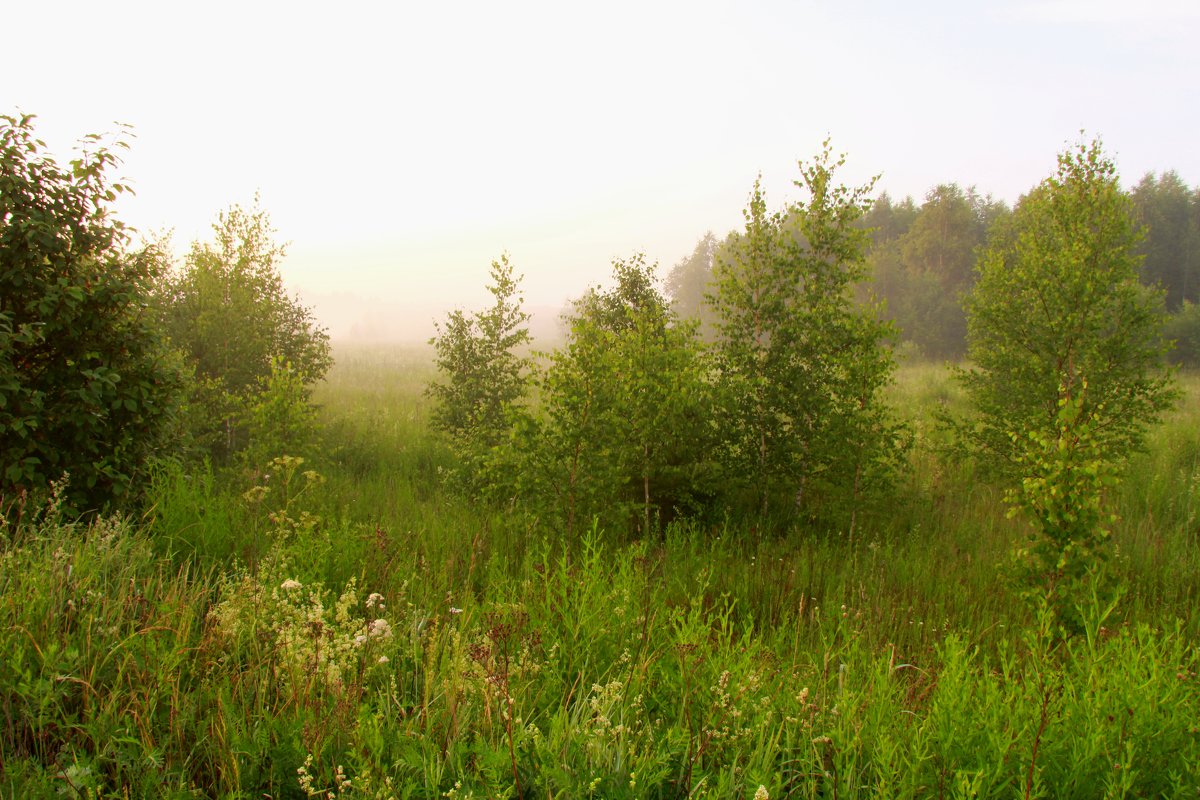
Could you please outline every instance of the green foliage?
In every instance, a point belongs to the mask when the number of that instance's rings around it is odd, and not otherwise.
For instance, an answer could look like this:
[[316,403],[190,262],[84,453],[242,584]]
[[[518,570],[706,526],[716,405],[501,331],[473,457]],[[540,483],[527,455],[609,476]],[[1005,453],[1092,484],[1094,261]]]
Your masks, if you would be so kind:
[[272,359],[269,375],[260,378],[259,390],[251,396],[244,420],[248,445],[240,455],[243,464],[252,468],[260,466],[286,453],[308,453],[316,439],[318,431],[315,409],[310,401],[309,392],[302,375],[288,363],[277,357]]
[[762,190],[757,182],[745,215],[745,231],[730,240],[717,257],[715,293],[709,298],[717,314],[716,357],[721,396],[719,428],[724,439],[725,469],[756,495],[761,517],[786,497],[797,506],[820,507],[811,498],[822,498],[827,507],[853,505],[869,488],[886,478],[897,452],[897,428],[890,422],[879,393],[890,378],[893,364],[882,342],[890,330],[873,308],[853,305],[850,291],[864,276],[864,250],[869,235],[857,225],[869,204],[870,185],[851,190],[834,182],[834,172],[845,160],[834,162],[828,145],[812,164],[802,164],[800,185],[811,197],[783,213],[768,214]]
[[591,289],[574,305],[566,346],[551,355],[539,378],[540,416],[521,421],[513,442],[528,479],[527,491],[561,512],[569,532],[576,532],[594,516],[602,515],[606,522],[622,526],[638,508],[642,533],[649,533],[654,517],[671,516],[688,506],[711,482],[707,448],[711,439],[709,409],[711,404],[695,321],[681,322],[655,285],[654,268],[640,255],[613,264],[614,286],[611,290]]
[[860,607],[791,606],[777,625],[757,625],[711,583],[720,576],[711,561],[732,553],[673,527],[661,546],[606,547],[594,533],[556,554],[547,546],[523,561],[516,576],[492,571],[485,594],[446,595],[458,582],[450,566],[408,557],[420,541],[400,538],[370,545],[385,570],[369,578],[322,579],[320,562],[293,559],[317,534],[272,551],[255,570],[237,567],[212,573],[177,568],[136,529],[107,521],[84,530],[53,523],[29,533],[0,559],[0,694],[7,720],[0,732],[0,786],[7,796],[54,797],[71,785],[83,796],[202,796],[469,797],[894,797],[1181,796],[1199,781],[1200,656],[1178,624],[1105,631],[1103,607],[1086,611],[1087,634],[1062,643],[1032,630],[981,648],[971,633],[945,632],[931,646],[903,651],[871,638],[873,597]]
[[1164,325],[1164,337],[1174,344],[1168,355],[1172,363],[1193,368],[1200,365],[1200,305],[1186,300],[1177,311],[1169,316]]
[[520,351],[531,342],[527,324],[531,316],[521,308],[523,298],[519,292],[520,276],[515,276],[506,254],[492,263],[489,290],[495,301],[490,308],[469,316],[461,310],[452,311],[443,325],[437,325],[438,335],[429,341],[435,348],[437,366],[442,380],[428,385],[427,392],[436,402],[432,418],[434,427],[450,435],[458,445],[467,447],[477,460],[483,457],[507,437],[509,409],[525,394],[530,359]]
[[895,242],[911,228],[920,211],[910,196],[899,202],[894,201],[887,192],[883,192],[874,201],[860,219],[859,226],[870,233],[872,252],[885,244]]
[[149,310],[152,286],[158,275],[153,251],[128,249],[129,235],[108,207],[128,187],[110,181],[106,173],[119,159],[96,135],[85,138],[87,149],[65,169],[44,153],[44,143],[34,137],[32,117],[0,117],[0,513],[8,512],[25,492],[44,492],[50,483],[70,474],[69,498],[81,510],[102,508],[135,492],[150,459],[165,452],[180,386],[180,370]]
[[973,188],[964,191],[956,184],[944,184],[931,189],[919,210],[903,211],[888,204],[868,215],[873,223],[882,226],[870,256],[877,293],[887,301],[889,315],[896,323],[902,336],[927,356],[935,359],[960,358],[966,351],[966,319],[961,297],[973,286],[976,249],[984,243],[988,230],[1007,214],[1007,206],[975,193]]
[[10,797],[110,797],[115,796],[182,797],[202,772],[186,777],[180,768],[201,732],[192,726],[203,703],[193,695],[194,677],[203,667],[193,657],[201,636],[210,590],[184,570],[154,557],[147,538],[122,520],[98,518],[85,528],[51,519],[23,530],[18,547],[6,547],[0,562],[0,643],[6,656],[0,662],[0,700],[7,722],[0,736],[0,794]]
[[1027,546],[1017,549],[1019,575],[1027,598],[1038,608],[1047,608],[1056,627],[1069,635],[1084,632],[1083,607],[1088,600],[1099,597],[1108,603],[1114,590],[1103,567],[1109,556],[1110,527],[1117,520],[1104,509],[1105,492],[1115,485],[1118,471],[1101,445],[1097,432],[1107,424],[1100,410],[1085,418],[1081,414],[1086,405],[1087,387],[1086,381],[1073,397],[1064,387],[1059,402],[1054,431],[1029,430],[1017,459],[1024,475],[1020,487],[1007,493],[1013,511],[1025,511],[1035,528]]
[[1170,406],[1177,395],[1161,366],[1168,345],[1162,337],[1163,311],[1161,294],[1139,286],[1136,248],[1140,234],[1132,215],[1129,199],[1119,186],[1115,167],[1095,141],[1060,154],[1058,172],[1025,197],[979,259],[979,281],[968,302],[971,368],[957,372],[979,415],[975,422],[959,428],[975,451],[1001,472],[1011,473],[1031,433],[1053,437],[1063,394],[1074,397],[1085,380],[1089,388],[1077,413],[1078,424],[1092,431],[1096,444],[1114,464],[1127,456],[1142,440],[1144,428]]
[[[1200,782],[1200,655],[1195,648],[1200,570],[1194,522],[1200,405],[1189,403],[1151,437],[1152,452],[1122,486],[1110,568],[1129,585],[1119,610],[1094,597],[1082,604],[1083,636],[1049,636],[1000,578],[1017,525],[1005,520],[999,495],[914,447],[912,471],[921,491],[898,495],[886,519],[868,519],[856,540],[799,530],[763,541],[744,518],[709,530],[691,522],[668,523],[661,540],[625,543],[600,531],[566,538],[555,519],[540,523],[466,499],[435,481],[434,467],[450,462],[426,429],[428,352],[348,350],[317,391],[328,432],[328,482],[308,476],[307,463],[281,458],[259,482],[261,499],[200,473],[164,474],[155,488],[153,531],[106,519],[89,526],[68,525],[51,509],[39,522],[0,534],[0,753],[0,794],[10,797],[111,796],[303,796],[318,789],[345,797],[742,797],[867,798],[1074,796],[1186,797]],[[889,393],[918,422],[955,389],[941,367],[904,368]]]
[[712,340],[714,319],[713,311],[706,298],[711,289],[716,255],[719,245],[712,232],[707,232],[697,243],[691,254],[677,262],[668,273],[664,283],[665,292],[670,299],[672,308],[679,318],[699,320],[700,330],[706,340]]
[[968,306],[974,368],[957,372],[978,413],[977,421],[959,426],[967,442],[997,470],[1021,478],[1021,490],[1010,493],[1010,504],[1029,513],[1036,532],[1031,546],[1018,551],[1026,582],[1044,603],[1058,625],[1070,634],[1082,629],[1077,608],[1095,588],[1105,556],[1109,522],[1102,511],[1103,494],[1143,436],[1145,427],[1168,408],[1178,395],[1162,366],[1164,353],[1162,296],[1139,285],[1135,249],[1139,236],[1127,196],[1120,190],[1114,167],[1095,142],[1060,154],[1058,174],[1048,179],[1018,205],[1010,228],[997,237],[981,257],[979,282]]
[[1146,236],[1139,244],[1138,251],[1143,257],[1141,275],[1143,282],[1163,288],[1167,309],[1172,312],[1179,311],[1185,302],[1195,303],[1200,300],[1200,192],[1188,188],[1176,172],[1168,171],[1157,176],[1148,172],[1130,192],[1136,218],[1146,229]]
[[180,269],[168,272],[159,287],[164,323],[173,344],[182,351],[196,373],[189,403],[189,421],[197,447],[223,464],[247,445],[246,415],[271,379],[274,363],[284,363],[306,388],[322,378],[333,361],[327,333],[317,325],[311,311],[286,293],[278,268],[286,250],[274,242],[269,216],[256,206],[248,210],[236,205],[219,215],[213,226],[214,239],[210,242],[194,242]]

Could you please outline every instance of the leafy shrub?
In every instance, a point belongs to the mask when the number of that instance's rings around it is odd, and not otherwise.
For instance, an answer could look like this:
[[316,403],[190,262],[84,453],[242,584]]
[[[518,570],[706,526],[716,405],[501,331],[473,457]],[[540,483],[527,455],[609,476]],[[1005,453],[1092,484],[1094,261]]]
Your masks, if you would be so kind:
[[128,187],[110,181],[106,173],[119,159],[93,135],[85,140],[89,147],[65,169],[43,152],[44,143],[34,138],[32,117],[0,118],[0,513],[10,509],[21,493],[45,491],[51,482],[70,474],[68,497],[79,509],[99,509],[134,494],[151,458],[166,452],[181,382],[180,369],[149,307],[159,266],[152,250],[130,251],[128,231],[110,215],[109,204]]
[[613,262],[613,289],[591,288],[572,308],[567,339],[537,374],[540,404],[534,413],[520,420],[510,445],[522,489],[536,508],[564,521],[568,533],[578,535],[599,514],[605,524],[623,528],[635,519],[644,536],[652,530],[656,520],[671,518],[711,486],[711,391],[705,379],[705,364],[697,333],[697,322],[680,320],[655,284],[654,268],[640,255]]
[[247,424],[262,393],[278,376],[273,376],[283,364],[296,380],[292,383],[307,390],[326,373],[333,361],[328,334],[318,326],[311,311],[286,293],[278,268],[286,249],[275,243],[268,215],[256,206],[248,211],[236,205],[218,216],[212,242],[194,242],[180,268],[168,270],[157,289],[167,334],[195,371],[188,406],[188,420],[194,444],[222,465],[247,446],[249,434]]

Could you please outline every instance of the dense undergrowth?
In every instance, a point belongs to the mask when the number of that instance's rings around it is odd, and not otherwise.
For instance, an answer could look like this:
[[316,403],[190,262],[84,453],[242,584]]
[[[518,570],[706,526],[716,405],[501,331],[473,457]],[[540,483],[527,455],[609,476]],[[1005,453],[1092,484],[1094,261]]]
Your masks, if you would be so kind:
[[204,470],[159,472],[146,517],[73,524],[50,511],[6,532],[0,568],[1,795],[18,797],[914,797],[1196,797],[1200,792],[1200,624],[1194,612],[1200,590],[1200,426],[1195,409],[1200,383],[1188,379],[1185,404],[1154,432],[1113,501],[1120,513],[1111,568],[1125,589],[1117,605],[1085,607],[1086,634],[1063,641],[1017,597],[1005,576],[1024,523],[1006,516],[1000,491],[941,458],[932,410],[960,400],[941,367],[906,366],[893,392],[917,432],[906,479],[889,505],[863,516],[853,534],[799,530],[766,537],[736,519],[673,522],[648,541],[598,529],[572,542],[514,509],[473,506],[455,490],[454,457],[428,430],[423,386],[431,371],[426,351],[345,351],[319,393],[325,429],[319,448],[261,470],[215,476]]

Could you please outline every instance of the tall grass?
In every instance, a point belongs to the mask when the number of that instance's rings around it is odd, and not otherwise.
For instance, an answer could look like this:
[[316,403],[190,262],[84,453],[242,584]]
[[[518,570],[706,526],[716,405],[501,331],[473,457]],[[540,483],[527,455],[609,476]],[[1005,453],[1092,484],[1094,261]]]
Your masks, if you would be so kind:
[[76,526],[50,517],[7,535],[0,564],[1,795],[37,797],[221,796],[226,797],[1187,797],[1200,785],[1200,693],[1197,627],[1197,379],[1186,380],[1188,402],[1156,431],[1112,499],[1120,512],[1114,568],[1128,588],[1119,606],[1088,610],[1088,634],[1063,644],[1014,596],[1005,577],[1012,545],[1025,533],[1021,520],[1007,518],[1000,491],[942,459],[932,410],[961,400],[941,367],[906,366],[895,387],[896,405],[917,430],[909,471],[890,506],[867,516],[852,535],[799,529],[764,539],[743,522],[675,523],[650,542],[599,529],[573,541],[516,510],[473,505],[456,490],[454,454],[428,430],[423,386],[432,372],[424,350],[345,350],[318,395],[326,433],[320,450],[273,467],[269,491],[254,493],[263,475],[165,471],[155,478],[151,517]]

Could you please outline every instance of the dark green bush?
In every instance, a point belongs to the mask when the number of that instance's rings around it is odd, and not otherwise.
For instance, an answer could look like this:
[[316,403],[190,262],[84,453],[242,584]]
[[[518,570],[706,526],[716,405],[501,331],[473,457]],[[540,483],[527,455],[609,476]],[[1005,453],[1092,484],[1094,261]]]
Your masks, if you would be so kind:
[[42,492],[69,473],[68,499],[80,509],[99,509],[130,494],[151,458],[164,448],[181,381],[178,361],[168,347],[150,308],[151,288],[157,276],[157,259],[151,249],[130,250],[128,231],[110,214],[109,205],[127,187],[110,181],[106,173],[119,159],[94,136],[86,138],[87,149],[65,169],[44,152],[44,143],[34,137],[32,117],[0,116],[0,509],[17,516],[25,494]]

